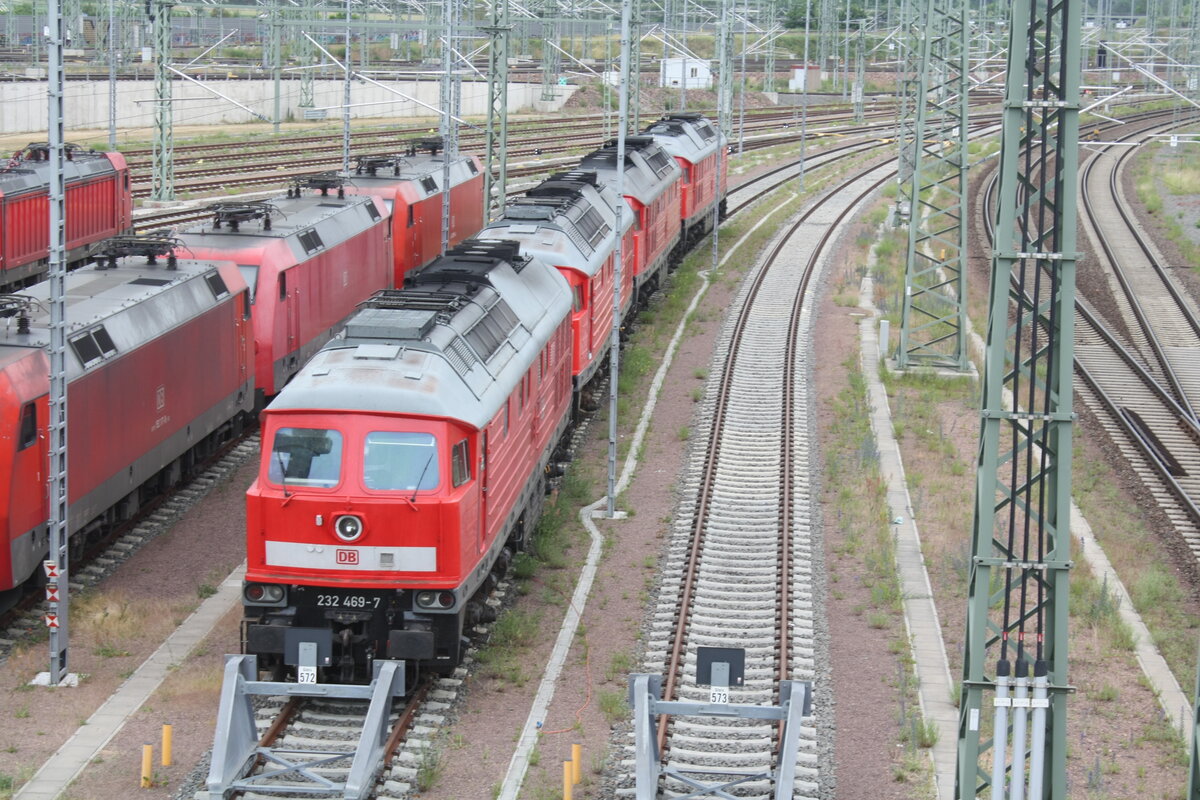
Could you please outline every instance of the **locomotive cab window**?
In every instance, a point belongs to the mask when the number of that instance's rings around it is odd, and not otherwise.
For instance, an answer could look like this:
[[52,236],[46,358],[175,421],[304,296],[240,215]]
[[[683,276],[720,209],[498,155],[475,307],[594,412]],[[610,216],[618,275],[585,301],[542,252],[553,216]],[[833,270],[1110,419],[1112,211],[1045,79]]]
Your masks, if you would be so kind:
[[259,267],[255,265],[238,264],[238,269],[247,284],[251,303],[253,304],[257,289],[257,279]]
[[26,449],[34,444],[37,439],[37,420],[36,407],[35,403],[30,402],[25,404],[22,408],[20,424],[18,451]]
[[342,447],[342,434],[336,430],[300,428],[281,428],[276,433],[273,441],[268,474],[269,480],[276,484],[331,488],[337,485],[340,479]]
[[383,431],[369,433],[365,439],[363,459],[363,481],[367,489],[385,491],[407,491],[411,492],[436,489],[439,483],[438,449],[435,437],[429,433]]
[[452,472],[453,486],[457,488],[468,482],[471,478],[468,445],[468,441],[464,439],[454,445],[452,452]]

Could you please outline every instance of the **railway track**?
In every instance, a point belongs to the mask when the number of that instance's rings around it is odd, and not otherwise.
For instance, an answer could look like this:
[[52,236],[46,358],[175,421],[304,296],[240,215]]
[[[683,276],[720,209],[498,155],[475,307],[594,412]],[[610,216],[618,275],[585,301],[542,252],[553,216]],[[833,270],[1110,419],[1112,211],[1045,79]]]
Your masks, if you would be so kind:
[[[264,698],[255,711],[255,727],[259,734],[257,763],[239,783],[234,796],[267,796],[280,799],[309,797],[323,792],[340,796],[340,787],[350,779],[351,769],[367,719],[369,703],[365,700],[273,696]],[[372,797],[406,797],[419,785],[421,767],[420,746],[404,751],[405,744],[423,743],[446,721],[433,704],[426,704],[432,694],[452,692],[457,679],[423,679],[401,700],[396,700],[388,713],[382,765]],[[209,794],[206,788],[195,793],[196,800],[208,800]]]
[[[1189,405],[1181,401],[1191,384],[1200,346],[1189,320],[1195,317],[1157,262],[1154,251],[1129,214],[1119,188],[1118,171],[1123,158],[1111,158],[1111,145],[1086,165],[1081,182],[1088,233],[1096,240],[1098,255],[1107,260],[1120,320],[1105,320],[1084,298],[1077,298],[1074,351],[1079,393],[1194,558],[1200,560],[1200,430]],[[1170,124],[1148,115],[1145,127],[1121,137],[1129,140]],[[988,237],[993,235],[991,210],[984,211]],[[1183,378],[1173,375],[1175,363],[1184,365]],[[1126,337],[1113,330],[1115,321],[1128,332]],[[985,210],[994,193],[985,190]],[[1162,332],[1155,332],[1160,318],[1164,323]]]
[[[865,169],[828,193],[777,238],[769,255],[745,281],[724,330],[702,408],[704,436],[695,438],[683,482],[683,498],[674,524],[647,645],[645,671],[665,675],[663,699],[708,702],[708,688],[696,685],[696,648],[702,645],[746,648],[746,683],[730,689],[730,703],[773,704],[778,681],[786,679],[825,681],[820,624],[822,567],[809,465],[811,445],[808,384],[813,297],[807,290],[819,273],[840,223],[895,172],[889,165]],[[733,775],[768,771],[774,761],[778,727],[763,722],[712,717],[660,721],[660,746],[672,775],[663,788],[679,795],[695,788],[677,776],[708,783],[729,781]],[[802,732],[794,796],[817,797],[822,790],[822,742],[830,742],[827,717]],[[771,793],[769,779],[739,780],[737,796],[764,797]]]
[[[258,455],[259,439],[256,431],[226,445],[222,452],[194,477],[144,509],[136,518],[123,525],[95,545],[86,549],[83,559],[72,560],[69,591],[77,592],[100,583],[149,542],[166,531],[184,514],[249,459]],[[4,663],[15,646],[44,631],[45,599],[39,587],[12,608],[0,613],[0,664]]]
[[[1129,328],[1133,346],[1152,375],[1172,392],[1175,400],[1195,420],[1200,406],[1200,326],[1193,301],[1170,275],[1152,242],[1142,233],[1123,200],[1119,178],[1135,148],[1113,144],[1105,146],[1084,165],[1080,188],[1089,236],[1099,245],[1096,250],[1106,262],[1105,267],[1114,280],[1113,293],[1124,317],[1137,323]],[[1120,144],[1142,144],[1158,127],[1153,126],[1119,137]]]

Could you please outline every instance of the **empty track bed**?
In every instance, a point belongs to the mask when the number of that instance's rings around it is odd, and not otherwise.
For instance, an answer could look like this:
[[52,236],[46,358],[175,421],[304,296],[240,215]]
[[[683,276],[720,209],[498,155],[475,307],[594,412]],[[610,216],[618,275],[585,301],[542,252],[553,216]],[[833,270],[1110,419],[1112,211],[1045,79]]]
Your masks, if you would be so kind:
[[[674,521],[647,644],[645,671],[664,675],[664,699],[709,702],[709,689],[696,684],[696,649],[701,646],[740,647],[746,650],[745,685],[730,687],[730,703],[777,704],[777,682],[786,679],[814,681],[816,701],[812,724],[803,729],[796,764],[795,798],[821,796],[832,739],[828,693],[822,596],[823,571],[816,496],[811,380],[811,340],[816,286],[842,221],[895,171],[890,165],[860,171],[814,203],[777,236],[768,254],[745,280],[723,329],[681,484],[681,505]],[[778,732],[775,723],[712,717],[689,717],[660,722],[660,745],[668,768],[707,785],[735,780],[737,774],[766,772],[775,764]],[[744,779],[722,796],[769,797],[774,792],[771,779]],[[686,796],[695,786],[669,774],[659,788],[664,797]],[[632,775],[622,780],[622,795],[634,792]]]

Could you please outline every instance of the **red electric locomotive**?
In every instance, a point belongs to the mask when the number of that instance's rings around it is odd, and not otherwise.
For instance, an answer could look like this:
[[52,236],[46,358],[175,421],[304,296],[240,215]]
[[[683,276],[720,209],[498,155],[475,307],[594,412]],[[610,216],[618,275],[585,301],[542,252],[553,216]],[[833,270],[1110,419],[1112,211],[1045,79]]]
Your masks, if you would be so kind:
[[[48,143],[33,143],[17,153],[0,174],[0,288],[18,287],[34,281],[47,270],[49,238],[49,184],[51,169]],[[67,263],[87,259],[91,245],[127,231],[131,224],[132,204],[127,163],[120,153],[102,153],[84,149],[77,145],[67,145],[64,171]]]
[[257,655],[259,667],[279,677],[292,672],[300,682],[369,680],[374,659],[402,659],[427,669],[448,673],[460,662],[464,629],[483,616],[490,575],[500,571],[537,519],[544,496],[545,469],[568,421],[571,397],[571,289],[552,266],[520,253],[517,243],[470,240],[411,276],[404,289],[378,293],[349,320],[343,335],[329,342],[263,412],[263,452],[259,476],[248,492],[247,572],[243,595],[245,652]]
[[[635,284],[640,297],[651,293],[658,287],[678,253],[677,246],[680,239],[680,167],[668,153],[651,137],[627,137],[626,142],[624,173],[624,197],[634,212]],[[617,146],[615,140],[610,140],[604,147],[585,157],[579,169],[596,171],[599,180],[615,191],[618,177],[616,172]]]
[[572,319],[572,366],[575,388],[579,390],[586,386],[605,359],[610,345],[615,277],[615,254],[618,232],[622,235],[622,319],[632,305],[636,250],[634,243],[633,215],[625,210],[618,225],[617,209],[623,207],[613,191],[600,181],[594,171],[576,170],[555,175],[506,206],[504,216],[480,232],[479,239],[513,241],[518,243],[523,254],[536,257],[556,267],[570,284],[573,298]]
[[[377,290],[392,286],[392,246],[384,202],[373,196],[340,197],[327,194],[341,181],[320,177],[303,180],[288,196],[267,202],[226,203],[213,205],[214,223],[180,233],[180,251],[197,258],[226,259],[236,262],[250,288],[253,305],[256,393],[260,408],[264,398],[273,396],[338,329],[357,304]],[[305,189],[318,189],[318,194],[303,194]]]
[[[178,480],[193,463],[233,435],[253,406],[249,292],[236,265],[231,262],[175,260],[169,241],[116,240],[103,264],[72,271],[66,279],[70,530],[73,547],[80,547],[88,535],[131,516],[143,500]],[[0,559],[0,607],[17,600],[19,586],[36,574],[48,553],[47,504],[49,358],[49,285],[45,283],[3,298],[0,311],[6,323],[0,337],[0,444],[9,454],[0,459],[0,529],[5,537]]]
[[[379,195],[391,211],[395,263],[393,285],[401,286],[406,273],[431,262],[441,251],[443,204],[442,191],[444,156],[439,154],[441,139],[413,143],[404,155],[371,156],[358,158],[354,172],[347,177],[346,193]],[[480,161],[472,156],[459,156],[450,162],[450,187],[449,245],[453,246],[479,231],[483,224],[483,176]],[[429,151],[421,154],[418,147]]]
[[728,161],[724,139],[708,119],[697,113],[674,113],[666,116],[646,128],[643,134],[651,137],[673,156],[682,168],[681,189],[681,213],[683,230],[682,249],[687,250],[712,229],[712,209],[719,196],[719,216],[724,219]]

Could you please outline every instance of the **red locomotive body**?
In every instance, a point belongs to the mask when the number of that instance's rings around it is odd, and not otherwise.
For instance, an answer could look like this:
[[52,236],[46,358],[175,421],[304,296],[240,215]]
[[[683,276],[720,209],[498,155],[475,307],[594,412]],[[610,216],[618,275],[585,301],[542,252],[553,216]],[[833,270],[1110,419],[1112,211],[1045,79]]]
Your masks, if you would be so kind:
[[645,129],[644,135],[652,137],[679,163],[683,171],[681,182],[681,211],[683,230],[683,247],[689,248],[712,228],[712,212],[714,204],[719,205],[719,216],[724,217],[728,162],[724,139],[708,120],[698,113],[677,113],[665,116]]
[[[234,263],[170,260],[171,266],[147,265],[126,257],[108,268],[90,267],[71,273],[67,279],[69,517],[71,536],[80,545],[87,534],[130,516],[161,482],[175,482],[197,457],[233,434],[243,415],[252,411],[250,308],[246,285]],[[13,597],[10,591],[31,577],[47,553],[48,391],[48,284],[43,284],[7,299],[7,312],[20,320],[0,334],[0,445],[13,455],[0,460],[0,528],[6,537],[0,561],[0,604]]]
[[[677,246],[680,239],[680,167],[651,137],[627,137],[626,142],[623,195],[634,213],[635,284],[639,292],[651,292],[659,286],[678,251]],[[615,191],[618,177],[616,170],[617,147],[613,140],[602,148],[585,157],[581,163],[581,169],[595,169],[599,179]]]
[[[411,276],[404,289],[376,294],[347,324],[344,335],[328,343],[263,413],[264,447],[259,477],[248,493],[247,575],[244,590],[246,648],[264,668],[280,674],[291,668],[328,668],[327,676],[351,681],[368,677],[375,658],[403,659],[445,673],[461,659],[462,631],[487,613],[483,601],[493,570],[501,572],[538,515],[544,495],[545,469],[568,420],[571,396],[569,288],[552,266],[520,255],[515,242],[467,242]],[[315,662],[303,664],[299,643],[314,645]]]
[[[0,288],[26,285],[46,271],[48,263],[49,221],[49,183],[51,166],[48,160],[48,144],[33,144],[20,152],[0,174]],[[87,258],[91,245],[126,231],[131,226],[132,204],[127,163],[120,153],[100,153],[69,145],[64,170],[67,262],[75,262]]]
[[222,204],[214,206],[215,228],[195,228],[179,235],[184,251],[195,257],[232,260],[241,268],[253,298],[256,393],[259,403],[276,393],[338,329],[357,304],[378,289],[391,286],[392,254],[386,211],[382,201],[372,196],[335,197],[319,195],[279,198],[269,203]]
[[624,209],[619,224],[616,210],[623,206],[594,171],[576,170],[554,176],[507,205],[503,216],[480,233],[480,239],[516,241],[523,254],[535,256],[555,266],[570,284],[573,296],[572,321],[572,368],[576,390],[587,384],[603,362],[610,346],[615,278],[617,229],[623,234],[621,303],[622,319],[632,306],[635,252],[632,214]]
[[[381,197],[390,209],[395,263],[393,285],[402,286],[405,274],[431,262],[441,251],[443,206],[442,189],[444,161],[437,151],[441,144],[425,143],[431,153],[418,153],[415,147],[402,156],[360,157],[353,173],[347,176],[346,193],[369,194]],[[449,245],[453,246],[478,232],[483,224],[483,175],[479,160],[472,156],[459,156],[450,162],[450,212]]]

